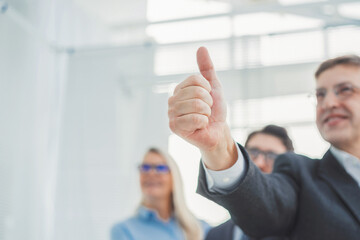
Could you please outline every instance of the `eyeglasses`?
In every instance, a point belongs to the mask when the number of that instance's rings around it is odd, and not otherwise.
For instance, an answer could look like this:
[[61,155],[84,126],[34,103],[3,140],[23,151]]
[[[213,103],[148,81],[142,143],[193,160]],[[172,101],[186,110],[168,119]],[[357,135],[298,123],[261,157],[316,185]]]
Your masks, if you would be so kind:
[[[336,84],[332,90],[337,98],[338,99],[343,101],[349,98],[354,94],[359,92],[360,88],[356,86],[351,83],[347,82],[343,83],[341,83],[337,85]],[[317,88],[315,92],[316,103],[319,107],[320,106],[324,103],[324,100],[328,92],[328,90],[324,88]]]
[[258,155],[263,155],[265,160],[267,163],[271,163],[277,158],[279,154],[273,153],[275,152],[267,151],[263,151],[257,148],[248,148],[246,149],[249,154],[251,159],[254,161],[260,156]]
[[162,173],[164,174],[170,172],[170,168],[167,165],[163,164],[156,165],[152,164],[140,164],[138,168],[141,173],[147,173],[151,171],[151,169],[153,169],[157,172],[155,173]]

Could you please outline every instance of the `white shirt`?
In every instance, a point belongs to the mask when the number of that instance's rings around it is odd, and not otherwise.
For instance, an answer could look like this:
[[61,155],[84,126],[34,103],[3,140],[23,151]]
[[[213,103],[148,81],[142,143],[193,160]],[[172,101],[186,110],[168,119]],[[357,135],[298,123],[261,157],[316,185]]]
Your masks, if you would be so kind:
[[338,149],[333,146],[331,146],[330,149],[331,152],[342,166],[343,166],[346,171],[358,184],[360,187],[360,159],[348,153]]
[[[244,173],[244,169],[246,165],[246,163],[237,143],[236,146],[238,154],[238,158],[235,164],[231,167],[227,169],[219,171],[214,171],[206,168],[203,162],[204,168],[209,191],[216,192],[224,194],[229,192],[235,188],[241,180]],[[335,157],[339,162],[345,169],[348,174],[360,185],[360,160],[354,156],[348,153],[331,146],[330,150]]]
[[203,166],[205,170],[206,179],[209,191],[214,192],[222,193],[224,194],[231,190],[235,188],[240,181],[243,175],[243,171],[246,163],[237,143],[236,145],[238,156],[238,158],[235,164],[231,167],[227,169],[219,171],[216,171],[208,169],[202,161]]

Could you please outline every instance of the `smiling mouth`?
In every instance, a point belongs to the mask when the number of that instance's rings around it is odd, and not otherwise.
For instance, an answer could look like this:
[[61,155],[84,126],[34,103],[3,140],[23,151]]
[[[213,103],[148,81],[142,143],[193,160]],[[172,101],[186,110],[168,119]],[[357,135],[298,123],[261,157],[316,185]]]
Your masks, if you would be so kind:
[[325,118],[324,123],[326,124],[330,124],[332,125],[338,123],[338,122],[343,120],[345,119],[349,119],[345,116],[339,115],[335,115],[333,116],[329,116]]
[[163,185],[161,183],[149,182],[147,183],[145,183],[144,186],[147,187],[155,187]]

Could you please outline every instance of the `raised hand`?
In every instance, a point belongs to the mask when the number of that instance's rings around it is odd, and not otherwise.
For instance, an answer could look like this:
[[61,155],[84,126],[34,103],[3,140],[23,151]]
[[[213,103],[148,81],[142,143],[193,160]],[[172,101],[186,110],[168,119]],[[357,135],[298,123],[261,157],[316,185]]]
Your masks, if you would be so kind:
[[193,75],[189,77],[182,82],[175,88],[173,96],[169,98],[169,124],[172,131],[187,141],[199,148],[208,167],[215,170],[225,169],[232,165],[237,157],[235,145],[231,137],[229,128],[226,123],[226,102],[224,101],[221,84],[216,75],[212,61],[206,48],[202,47],[197,50],[197,59],[198,65],[201,75]]

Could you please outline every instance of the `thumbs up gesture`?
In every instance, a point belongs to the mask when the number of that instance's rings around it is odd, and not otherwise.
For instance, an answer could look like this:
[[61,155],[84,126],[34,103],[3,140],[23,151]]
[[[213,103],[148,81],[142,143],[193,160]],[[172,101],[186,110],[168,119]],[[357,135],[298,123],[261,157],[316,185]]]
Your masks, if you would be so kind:
[[206,48],[202,47],[197,50],[197,62],[201,75],[193,75],[189,77],[182,82],[175,88],[173,96],[168,101],[169,107],[168,111],[170,128],[173,132],[200,149],[205,163],[207,167],[213,170],[222,170],[228,168],[233,165],[237,158],[237,152],[235,144],[230,134],[230,130],[226,122],[226,103],[224,99],[221,84],[217,77],[212,61]]

